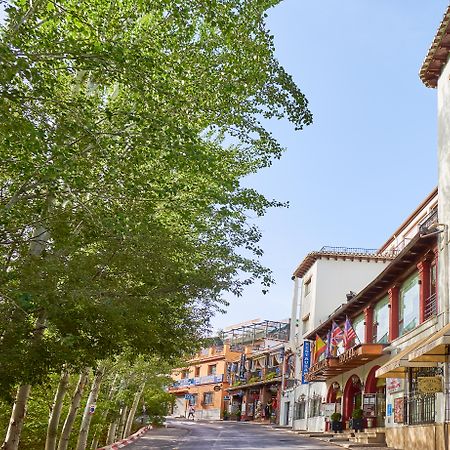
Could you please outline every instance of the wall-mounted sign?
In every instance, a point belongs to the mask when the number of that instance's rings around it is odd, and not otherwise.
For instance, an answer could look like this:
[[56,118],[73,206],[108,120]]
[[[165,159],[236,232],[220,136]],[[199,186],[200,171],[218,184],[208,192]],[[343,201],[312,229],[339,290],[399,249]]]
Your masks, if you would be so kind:
[[387,378],[386,381],[386,388],[388,393],[400,392],[404,390],[404,380],[399,378]]
[[392,416],[393,405],[391,404],[387,404],[386,410],[386,414],[388,417]]
[[363,396],[363,405],[362,407],[364,414],[365,417],[375,417],[376,415],[376,394],[374,393],[365,393]]
[[321,405],[321,407],[322,413],[324,417],[329,418],[336,410],[336,403],[325,403]]
[[394,422],[397,423],[403,423],[404,421],[404,397],[400,397],[395,399],[394,400]]
[[214,391],[217,392],[221,390],[221,386],[219,385],[215,385],[213,388]]
[[228,401],[232,398],[228,395],[226,395],[222,398],[226,401]]
[[355,347],[352,347],[344,352],[343,354],[339,355],[339,363],[344,363],[355,358],[356,356]]
[[417,382],[418,380],[418,389],[420,393],[425,394],[430,394],[444,391],[443,390],[442,383],[442,378],[439,376],[434,376],[432,377],[418,377]]
[[311,361],[311,346],[310,348],[311,343],[308,341],[304,341],[303,344],[302,366],[301,381],[302,384],[308,384],[308,382],[306,379],[306,375],[308,372],[310,367]]

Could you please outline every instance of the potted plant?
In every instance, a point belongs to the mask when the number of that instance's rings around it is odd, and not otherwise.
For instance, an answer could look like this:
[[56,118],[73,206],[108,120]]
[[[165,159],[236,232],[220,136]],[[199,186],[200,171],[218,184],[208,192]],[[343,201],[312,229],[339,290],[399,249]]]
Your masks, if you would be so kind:
[[237,410],[235,414],[236,416],[236,421],[240,421],[241,419],[241,411],[239,410]]
[[222,417],[224,421],[227,421],[229,418],[229,414],[227,410],[225,408],[222,413]]
[[355,408],[352,413],[352,418],[350,422],[350,428],[354,430],[355,431],[362,431],[363,429],[363,410],[360,408]]
[[332,414],[331,414],[330,418],[331,422],[331,427],[332,431],[337,432],[342,432],[343,430],[342,423],[341,419],[342,417],[341,413],[336,412]]

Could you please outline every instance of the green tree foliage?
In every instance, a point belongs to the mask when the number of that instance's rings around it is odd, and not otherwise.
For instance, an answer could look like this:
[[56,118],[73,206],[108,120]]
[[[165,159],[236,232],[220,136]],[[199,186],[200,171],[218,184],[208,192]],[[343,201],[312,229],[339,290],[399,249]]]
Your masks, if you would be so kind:
[[[274,57],[273,41],[265,26],[265,10],[279,2],[272,0],[153,1],[55,0],[8,1],[5,20],[0,29],[0,312],[0,395],[7,397],[16,382],[39,383],[50,373],[58,373],[64,363],[75,369],[119,353],[123,347],[173,357],[191,349],[208,325],[209,316],[223,304],[222,293],[227,290],[239,294],[244,285],[260,279],[265,286],[271,284],[270,272],[258,263],[260,231],[247,219],[279,204],[240,184],[243,177],[271,164],[283,151],[261,120],[286,117],[299,129],[311,122],[306,99]],[[45,318],[45,331],[41,336],[35,323]]]

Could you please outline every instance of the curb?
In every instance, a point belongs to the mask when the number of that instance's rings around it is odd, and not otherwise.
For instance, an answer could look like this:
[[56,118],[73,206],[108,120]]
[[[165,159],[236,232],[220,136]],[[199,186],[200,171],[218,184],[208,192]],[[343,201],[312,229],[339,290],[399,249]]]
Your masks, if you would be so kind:
[[149,430],[153,428],[152,427],[151,425],[143,427],[136,432],[125,439],[123,439],[112,444],[104,447],[99,448],[96,450],[114,450],[122,448],[126,446],[134,441],[140,437]]

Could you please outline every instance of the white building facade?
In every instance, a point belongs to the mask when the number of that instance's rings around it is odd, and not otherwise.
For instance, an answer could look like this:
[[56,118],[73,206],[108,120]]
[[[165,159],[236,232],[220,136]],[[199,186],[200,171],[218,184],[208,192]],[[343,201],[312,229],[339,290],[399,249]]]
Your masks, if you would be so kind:
[[308,429],[315,431],[324,430],[325,422],[320,412],[321,403],[326,394],[326,386],[324,382],[306,383],[302,374],[302,360],[303,350],[305,346],[309,348],[310,342],[304,344],[303,337],[309,333],[328,318],[331,313],[347,301],[346,295],[352,295],[364,286],[384,269],[390,262],[390,255],[380,255],[373,250],[339,247],[323,247],[320,251],[316,251],[307,255],[295,271],[292,278],[294,282],[294,289],[292,315],[291,323],[297,325],[291,328],[291,336],[290,345],[296,359],[296,383],[292,386],[287,387],[282,395],[280,407],[280,425],[291,425],[296,430]]

